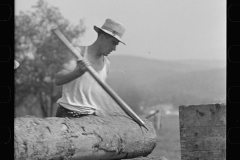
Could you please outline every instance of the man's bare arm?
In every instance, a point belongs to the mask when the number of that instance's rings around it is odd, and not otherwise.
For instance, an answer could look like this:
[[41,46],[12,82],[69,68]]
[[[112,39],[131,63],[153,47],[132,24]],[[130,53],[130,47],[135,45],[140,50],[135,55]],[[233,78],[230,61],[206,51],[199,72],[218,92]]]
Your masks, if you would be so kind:
[[83,75],[87,69],[87,65],[89,65],[89,63],[85,60],[80,60],[82,61],[72,62],[71,67],[64,67],[64,69],[59,72],[55,75],[55,84],[58,86],[60,86],[70,82]]

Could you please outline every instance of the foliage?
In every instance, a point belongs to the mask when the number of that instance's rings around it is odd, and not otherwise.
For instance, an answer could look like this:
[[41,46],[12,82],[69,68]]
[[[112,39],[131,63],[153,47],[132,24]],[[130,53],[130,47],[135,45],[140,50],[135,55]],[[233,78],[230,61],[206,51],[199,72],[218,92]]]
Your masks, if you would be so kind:
[[20,67],[15,72],[15,108],[22,106],[27,107],[26,104],[31,104],[34,99],[39,106],[40,106],[43,117],[49,116],[53,116],[53,105],[61,95],[61,88],[54,85],[54,74],[59,71],[68,50],[56,36],[51,33],[51,29],[56,26],[60,29],[65,36],[72,42],[75,41],[85,32],[84,21],[80,20],[78,25],[71,25],[69,21],[63,17],[58,8],[49,5],[43,0],[39,0],[35,6],[33,6],[33,11],[21,12],[15,16],[15,59],[20,63]]

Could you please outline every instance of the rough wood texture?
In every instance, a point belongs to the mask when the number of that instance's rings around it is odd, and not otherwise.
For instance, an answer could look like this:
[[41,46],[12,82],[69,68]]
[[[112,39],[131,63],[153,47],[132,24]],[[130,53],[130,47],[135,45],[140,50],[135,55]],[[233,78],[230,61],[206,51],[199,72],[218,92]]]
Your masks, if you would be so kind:
[[199,151],[189,152],[185,152],[181,153],[181,160],[226,160],[226,151],[225,149],[223,150],[218,150],[212,151],[214,150],[204,151]]
[[215,160],[226,160],[226,104],[208,104],[206,105],[198,105],[180,106],[179,109],[180,132],[181,150],[181,160],[206,160],[210,159]]
[[156,145],[156,134],[154,128],[150,122],[143,118],[142,118],[146,124],[149,130],[143,127],[141,127],[131,119],[127,117],[120,116],[110,117],[87,116],[80,118],[73,119],[52,117],[48,118],[26,117],[15,118],[14,133],[14,147],[15,151],[14,156],[15,160],[24,160],[49,159],[60,160],[64,159],[79,160],[87,160],[92,159],[96,160],[105,159],[103,160],[112,159],[134,158],[141,156],[145,157],[150,154]]
[[167,158],[162,156],[156,157],[151,156],[149,157],[141,157],[129,159],[125,159],[128,160],[169,160]]

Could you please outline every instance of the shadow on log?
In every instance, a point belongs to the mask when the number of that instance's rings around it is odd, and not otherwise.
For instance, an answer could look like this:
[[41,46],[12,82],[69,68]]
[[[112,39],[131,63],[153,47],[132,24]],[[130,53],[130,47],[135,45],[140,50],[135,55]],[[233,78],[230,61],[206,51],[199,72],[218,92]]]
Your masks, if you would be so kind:
[[85,117],[77,118],[73,119],[52,117],[45,118],[31,117],[23,117],[15,118],[14,131],[14,156],[15,160],[53,159],[58,160],[66,159],[73,160],[98,160],[102,159],[106,160],[111,159],[124,159],[135,158],[141,156],[145,157],[152,152],[156,145],[156,134],[152,123],[143,118],[142,118],[149,130],[140,126],[130,118],[118,116],[99,117],[97,116],[87,116]]

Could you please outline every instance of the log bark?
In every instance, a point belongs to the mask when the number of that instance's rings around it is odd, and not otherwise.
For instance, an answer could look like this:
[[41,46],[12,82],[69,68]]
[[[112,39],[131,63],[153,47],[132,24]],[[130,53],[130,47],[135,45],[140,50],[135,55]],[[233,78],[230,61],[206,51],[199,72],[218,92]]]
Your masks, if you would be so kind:
[[154,156],[155,157],[152,156],[150,157],[141,157],[129,159],[124,159],[127,160],[168,160],[166,157],[162,156],[156,156],[158,157]]
[[91,116],[86,116],[84,117],[71,119],[65,118],[50,117],[46,118],[30,117],[21,117],[15,118],[14,131],[14,156],[15,160],[43,160],[47,159],[58,160],[66,159],[77,160],[98,160],[102,159],[106,160],[111,159],[126,159],[135,158],[141,156],[145,157],[152,152],[156,145],[156,133],[152,124],[144,118],[142,118],[148,128],[141,127],[134,121],[131,118],[122,116],[109,116],[105,117]]

